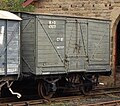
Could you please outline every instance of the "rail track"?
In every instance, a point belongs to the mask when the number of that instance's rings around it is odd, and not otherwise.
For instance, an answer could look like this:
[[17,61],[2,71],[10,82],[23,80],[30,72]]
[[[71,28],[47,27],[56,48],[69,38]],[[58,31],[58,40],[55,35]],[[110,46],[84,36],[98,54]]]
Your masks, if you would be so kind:
[[81,105],[84,106],[120,106],[120,100],[116,100],[112,101],[104,102],[99,103],[86,105]]
[[[11,102],[9,101],[6,102],[4,99],[5,103],[1,103],[0,102],[0,106],[36,106],[36,105],[38,106],[42,104],[45,104],[49,106],[49,105],[53,103],[56,104],[56,103],[58,104],[63,102],[66,103],[70,102],[70,101],[74,103],[75,101],[80,102],[83,98],[83,100],[93,97],[91,98],[102,95],[110,96],[111,98],[113,97],[117,99],[113,101],[110,100],[109,102],[93,103],[93,104],[86,103],[88,104],[84,105],[84,103],[79,103],[79,105],[87,106],[98,106],[102,105],[103,106],[107,106],[105,105],[109,106],[109,104],[111,104],[110,106],[115,106],[120,104],[120,96],[115,96],[111,94],[117,94],[119,93],[120,95],[120,89],[118,86],[117,88],[108,88],[100,89],[96,89],[91,92],[89,92],[91,93],[85,96],[86,95],[79,95],[64,97],[60,97],[52,98],[48,100],[42,99],[30,100],[26,100],[18,101],[16,100],[14,101],[12,99],[14,99],[13,97],[11,100],[13,101]],[[3,102],[3,101],[1,98],[0,101],[1,101]],[[9,99],[11,98],[7,98],[8,99]],[[107,90],[109,89],[109,91]]]

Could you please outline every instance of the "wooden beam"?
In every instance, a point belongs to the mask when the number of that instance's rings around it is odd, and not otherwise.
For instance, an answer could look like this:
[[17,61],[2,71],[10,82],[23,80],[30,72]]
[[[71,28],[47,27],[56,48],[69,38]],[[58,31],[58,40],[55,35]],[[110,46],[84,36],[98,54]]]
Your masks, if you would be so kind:
[[22,2],[22,6],[25,7],[31,4],[34,0],[26,0],[23,4]]

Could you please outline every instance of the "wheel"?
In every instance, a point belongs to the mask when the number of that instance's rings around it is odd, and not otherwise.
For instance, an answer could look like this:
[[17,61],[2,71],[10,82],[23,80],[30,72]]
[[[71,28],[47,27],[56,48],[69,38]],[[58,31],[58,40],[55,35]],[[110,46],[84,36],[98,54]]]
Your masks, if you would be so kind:
[[88,84],[88,85],[83,84],[83,86],[81,88],[81,92],[82,94],[87,95],[92,89],[92,85]]
[[80,88],[82,94],[86,95],[91,91],[93,87],[92,80],[89,78],[85,78],[87,79],[83,79],[81,80],[81,84],[82,86]]
[[39,81],[38,84],[38,94],[41,98],[48,99],[49,99],[53,96],[54,92],[52,90],[52,86],[48,83],[45,81]]

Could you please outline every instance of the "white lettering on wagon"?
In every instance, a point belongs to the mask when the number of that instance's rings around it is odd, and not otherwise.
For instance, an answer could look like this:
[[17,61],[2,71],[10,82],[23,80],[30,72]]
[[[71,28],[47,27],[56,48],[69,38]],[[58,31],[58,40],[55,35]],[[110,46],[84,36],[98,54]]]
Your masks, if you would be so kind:
[[2,46],[3,42],[4,30],[4,26],[1,26],[0,37],[0,43]]
[[49,21],[49,23],[48,27],[52,29],[55,28],[56,28],[56,21]]
[[64,49],[64,46],[57,46],[57,49]]
[[57,38],[56,41],[57,41],[60,42],[58,41],[62,42],[64,38]]

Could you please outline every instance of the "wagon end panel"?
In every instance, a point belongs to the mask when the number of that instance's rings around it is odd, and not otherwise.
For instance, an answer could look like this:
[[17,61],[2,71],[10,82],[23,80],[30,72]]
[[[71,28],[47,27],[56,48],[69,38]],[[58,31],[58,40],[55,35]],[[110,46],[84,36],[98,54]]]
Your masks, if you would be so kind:
[[37,19],[37,35],[36,42],[37,42],[36,46],[37,50],[36,55],[37,55],[36,62],[37,66],[36,67],[36,73],[37,75],[42,74],[54,74],[65,73],[64,62],[64,51],[65,47],[64,45],[65,39],[64,41],[65,33],[65,22],[62,18],[53,16],[44,16],[38,15],[36,21]]
[[27,75],[36,74],[35,66],[35,62],[36,54],[35,56],[36,49],[36,45],[35,47],[36,41],[36,24],[35,15],[24,13],[22,13],[21,16],[23,20],[22,19],[21,28],[22,28],[21,31],[21,66],[22,64],[21,69],[21,73],[24,73],[22,74]]
[[0,75],[6,75],[4,76],[11,75],[15,75],[19,74],[20,58],[20,30],[19,30],[20,28],[19,21],[15,20],[0,20]]

